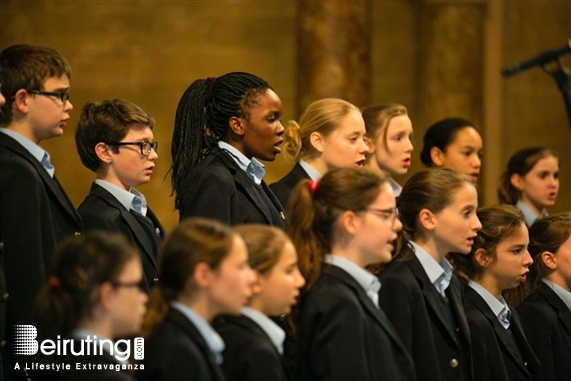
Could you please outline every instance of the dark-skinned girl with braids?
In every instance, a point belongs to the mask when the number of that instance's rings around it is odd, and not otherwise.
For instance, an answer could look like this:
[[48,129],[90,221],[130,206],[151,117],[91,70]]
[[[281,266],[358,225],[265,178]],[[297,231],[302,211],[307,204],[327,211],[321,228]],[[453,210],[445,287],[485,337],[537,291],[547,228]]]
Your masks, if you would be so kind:
[[263,180],[265,168],[258,160],[273,161],[280,150],[284,129],[280,120],[282,113],[282,102],[266,81],[254,75],[241,72],[232,72],[217,78],[200,79],[193,82],[184,93],[178,105],[172,142],[172,162],[171,171],[173,191],[176,195],[175,202],[181,220],[190,216],[211,218],[233,225],[245,223],[260,223],[284,228],[285,215],[282,206]]

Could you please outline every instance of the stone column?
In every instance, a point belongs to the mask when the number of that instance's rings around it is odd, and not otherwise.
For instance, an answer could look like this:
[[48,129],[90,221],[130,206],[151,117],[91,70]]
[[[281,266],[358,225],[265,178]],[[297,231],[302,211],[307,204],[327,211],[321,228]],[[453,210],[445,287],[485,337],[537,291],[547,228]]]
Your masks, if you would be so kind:
[[327,97],[335,97],[342,98],[360,107],[369,102],[370,69],[368,1],[327,1],[299,0],[298,19],[298,112],[301,113],[310,102]]
[[431,124],[446,117],[457,116],[467,118],[480,127],[482,120],[483,80],[485,15],[486,9],[486,2],[456,2],[424,0],[421,12],[421,51],[419,65],[421,72],[420,96],[422,132]]

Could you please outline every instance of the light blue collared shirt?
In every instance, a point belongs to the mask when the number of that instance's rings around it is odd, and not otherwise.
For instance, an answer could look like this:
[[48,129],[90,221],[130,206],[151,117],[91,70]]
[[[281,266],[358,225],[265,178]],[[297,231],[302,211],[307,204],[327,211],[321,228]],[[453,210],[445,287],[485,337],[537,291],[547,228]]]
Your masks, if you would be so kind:
[[246,172],[247,175],[255,184],[260,185],[262,181],[265,174],[265,166],[254,158],[251,160],[247,158],[244,154],[237,149],[231,145],[227,143],[222,141],[218,141],[218,146],[229,154],[241,169]]
[[431,282],[437,290],[442,296],[446,297],[445,292],[451,281],[453,273],[453,268],[446,258],[443,258],[439,263],[414,241],[410,241],[416,256],[419,260],[423,268],[427,274]]
[[568,291],[562,287],[552,282],[547,279],[543,278],[542,281],[552,289],[560,299],[564,302],[567,307],[571,310],[571,292]]
[[392,177],[389,177],[388,181],[394,193],[395,198],[396,197],[400,196],[400,195],[402,191],[402,186],[395,181]]
[[141,215],[146,216],[148,207],[146,200],[143,194],[132,187],[129,192],[124,189],[106,181],[100,179],[96,179],[95,183],[103,188],[113,195],[125,208],[127,210],[133,210]]
[[177,309],[191,321],[204,339],[218,364],[222,364],[223,360],[222,353],[225,347],[224,341],[218,333],[214,330],[210,324],[199,315],[186,306],[176,301],[170,302],[171,307]]
[[534,212],[524,203],[520,200],[517,201],[516,207],[521,210],[524,216],[526,224],[529,227],[538,219],[541,217]]
[[36,144],[24,136],[20,134],[6,128],[0,128],[0,132],[1,132],[9,136],[15,140],[25,148],[32,156],[38,160],[46,170],[52,179],[55,173],[55,169],[50,161],[50,155],[40,146]]
[[480,295],[490,308],[502,326],[506,329],[508,329],[510,325],[511,312],[506,302],[501,295],[499,300],[493,295],[485,288],[479,284],[469,279],[468,285]]
[[304,160],[302,158],[299,162],[300,165],[306,172],[312,180],[320,180],[322,176],[323,175],[312,166]]
[[268,335],[271,340],[273,344],[277,349],[279,353],[283,355],[283,344],[286,336],[285,331],[264,314],[256,310],[249,307],[242,307],[242,314],[254,321],[254,322],[261,327],[264,332]]
[[347,272],[365,291],[369,298],[370,298],[377,308],[379,308],[378,297],[378,293],[381,287],[381,283],[378,278],[366,270],[349,260],[332,254],[326,254],[324,260],[325,263],[331,264],[340,268]]

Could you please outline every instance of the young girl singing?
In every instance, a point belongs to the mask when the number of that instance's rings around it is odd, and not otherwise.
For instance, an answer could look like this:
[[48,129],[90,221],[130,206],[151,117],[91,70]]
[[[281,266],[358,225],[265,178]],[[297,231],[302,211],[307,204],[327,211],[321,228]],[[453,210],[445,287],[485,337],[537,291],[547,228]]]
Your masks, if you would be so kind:
[[299,290],[305,283],[297,264],[297,253],[291,241],[282,230],[270,226],[255,224],[238,225],[235,230],[245,240],[249,254],[249,262],[257,277],[252,286],[252,295],[247,305],[242,310],[242,316],[226,315],[216,321],[215,327],[225,341],[223,369],[228,381],[241,381],[264,380],[282,381],[291,380],[292,376],[283,357],[286,332],[270,318],[288,314],[299,296]]
[[457,271],[468,283],[465,289],[465,307],[471,332],[474,370],[474,379],[479,381],[506,380],[541,380],[540,364],[529,345],[523,332],[518,315],[506,302],[502,296],[503,292],[517,288],[521,283],[525,282],[533,261],[527,250],[529,239],[523,216],[515,207],[503,205],[480,209],[477,213],[482,225],[471,252],[467,257],[456,253],[450,255]]
[[364,269],[367,265],[378,263],[385,263],[391,260],[392,243],[401,227],[397,214],[394,195],[386,178],[380,174],[364,169],[346,169],[334,169],[325,174],[319,182],[302,181],[294,190],[290,206],[290,223],[288,231],[300,255],[300,268],[308,283],[302,295],[298,329],[299,341],[296,372],[298,380],[414,380],[414,365],[409,355],[378,302],[378,291],[381,286],[377,278]]
[[470,338],[468,325],[462,302],[461,284],[452,272],[452,267],[445,257],[449,252],[469,253],[481,225],[476,215],[477,201],[476,188],[468,176],[454,170],[437,168],[418,172],[409,179],[404,186],[398,201],[399,217],[403,223],[402,249],[379,275],[382,287],[379,293],[380,304],[395,327],[413,358],[419,380],[471,380]]

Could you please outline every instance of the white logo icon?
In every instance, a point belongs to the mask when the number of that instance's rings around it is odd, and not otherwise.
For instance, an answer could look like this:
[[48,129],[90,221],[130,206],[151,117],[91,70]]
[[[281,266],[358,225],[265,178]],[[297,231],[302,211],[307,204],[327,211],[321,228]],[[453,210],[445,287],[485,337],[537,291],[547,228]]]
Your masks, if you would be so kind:
[[37,354],[38,350],[38,342],[35,340],[37,336],[37,330],[35,326],[31,325],[14,325],[13,333],[14,343],[14,349],[16,354],[23,355],[33,355]]

